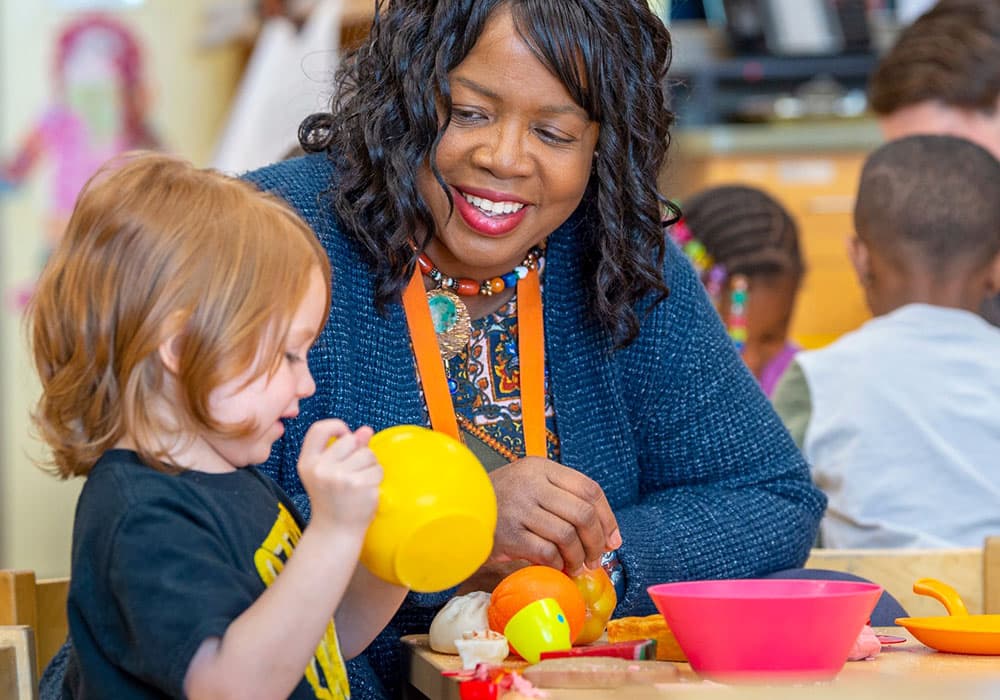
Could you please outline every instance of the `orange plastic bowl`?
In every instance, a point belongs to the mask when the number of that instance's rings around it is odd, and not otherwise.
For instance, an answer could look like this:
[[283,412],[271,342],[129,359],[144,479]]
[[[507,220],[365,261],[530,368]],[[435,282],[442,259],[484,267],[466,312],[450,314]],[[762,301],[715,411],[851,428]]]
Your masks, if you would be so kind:
[[845,664],[851,648],[875,606],[882,591],[881,586],[871,583],[843,581],[765,579],[745,579],[670,583],[651,586],[647,591],[662,614],[695,671],[705,677],[721,680],[767,680],[775,676],[820,680],[833,678]]

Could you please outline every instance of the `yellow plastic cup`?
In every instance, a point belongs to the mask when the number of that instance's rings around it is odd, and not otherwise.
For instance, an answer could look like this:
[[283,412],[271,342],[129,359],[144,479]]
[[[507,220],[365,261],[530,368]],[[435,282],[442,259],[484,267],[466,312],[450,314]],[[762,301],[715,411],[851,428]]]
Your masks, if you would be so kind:
[[563,611],[554,598],[542,598],[527,605],[511,617],[504,629],[504,635],[513,650],[531,664],[539,663],[541,652],[567,650],[572,647],[569,624]]
[[484,563],[492,550],[497,518],[496,498],[486,471],[470,449],[447,435],[414,425],[400,425],[380,431],[372,437],[369,445],[384,469],[378,508],[362,545],[361,562],[375,575],[387,581],[420,592],[438,592],[461,583]]

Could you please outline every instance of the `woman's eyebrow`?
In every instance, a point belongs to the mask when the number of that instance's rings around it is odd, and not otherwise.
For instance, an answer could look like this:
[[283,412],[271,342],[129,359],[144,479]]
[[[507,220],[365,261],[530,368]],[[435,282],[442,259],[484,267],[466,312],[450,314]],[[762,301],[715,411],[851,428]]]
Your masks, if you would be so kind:
[[[550,105],[544,105],[538,108],[538,111],[547,113],[558,114],[570,114],[581,117],[590,121],[584,110],[576,104],[570,103]],[[502,99],[498,93],[479,83],[470,79],[462,77],[456,77],[454,81],[478,93],[487,98],[498,101]]]

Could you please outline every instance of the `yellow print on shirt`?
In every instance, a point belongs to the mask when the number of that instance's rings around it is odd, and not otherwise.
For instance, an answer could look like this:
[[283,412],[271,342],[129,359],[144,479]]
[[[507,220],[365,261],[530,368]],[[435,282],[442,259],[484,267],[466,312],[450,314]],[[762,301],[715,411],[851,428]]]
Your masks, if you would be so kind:
[[[311,661],[304,674],[316,697],[323,700],[349,699],[350,694],[345,665],[341,656],[334,625],[331,619]],[[291,513],[279,502],[279,513],[267,537],[255,554],[254,560],[257,571],[266,586],[270,586],[284,568],[301,536],[301,531]]]

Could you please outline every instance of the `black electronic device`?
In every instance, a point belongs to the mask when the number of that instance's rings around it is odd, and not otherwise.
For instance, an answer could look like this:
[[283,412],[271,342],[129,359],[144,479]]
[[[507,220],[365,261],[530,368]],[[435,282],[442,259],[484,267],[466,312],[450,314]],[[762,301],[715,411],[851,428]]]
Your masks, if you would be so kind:
[[867,52],[870,48],[870,37],[865,0],[722,0],[727,30],[733,50],[738,54],[768,54],[778,56],[828,56],[843,53]]

